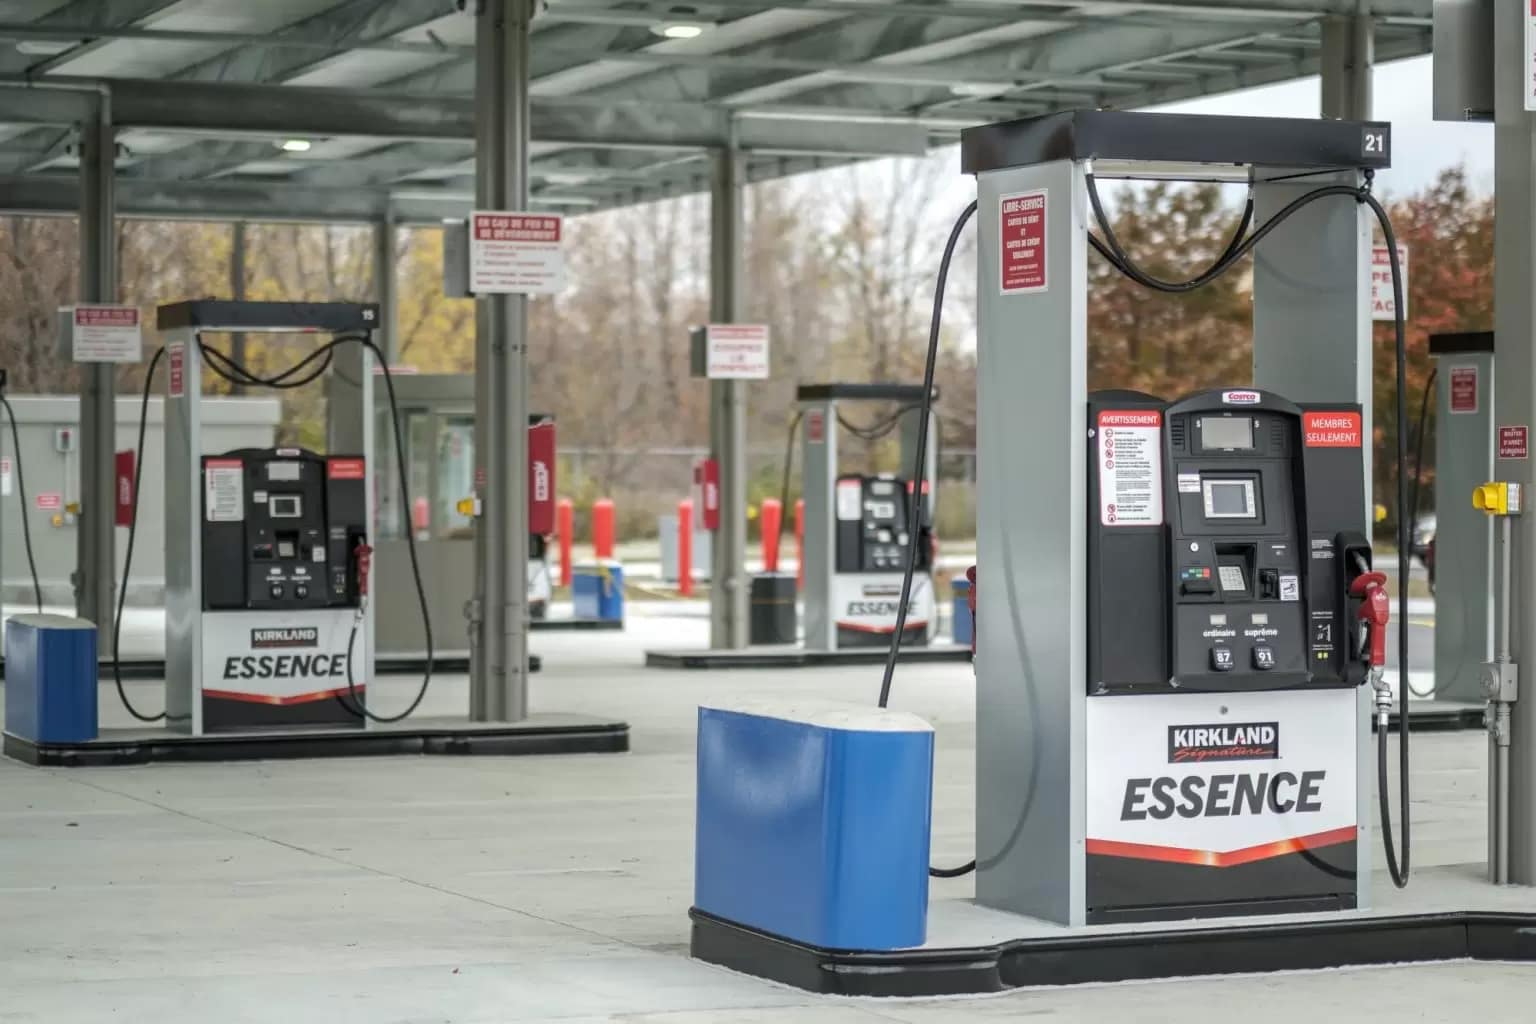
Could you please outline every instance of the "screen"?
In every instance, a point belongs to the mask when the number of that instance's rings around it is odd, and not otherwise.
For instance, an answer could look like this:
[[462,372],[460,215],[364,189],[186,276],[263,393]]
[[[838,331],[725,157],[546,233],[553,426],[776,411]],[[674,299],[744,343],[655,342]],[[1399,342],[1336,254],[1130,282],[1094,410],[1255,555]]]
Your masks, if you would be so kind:
[[1253,421],[1247,417],[1207,416],[1200,419],[1201,443],[1204,449],[1237,449],[1250,450],[1254,448],[1253,431]]
[[276,481],[296,481],[301,479],[301,464],[297,462],[270,462],[267,467],[269,480]]
[[870,501],[866,503],[866,508],[871,518],[878,520],[887,520],[894,519],[896,514],[895,503],[888,501]]
[[269,498],[269,513],[272,518],[299,518],[301,514],[301,498],[297,495],[282,496],[274,495]]
[[1226,518],[1256,518],[1253,480],[1215,480],[1207,479],[1202,481],[1205,514],[1207,518],[1221,519]]

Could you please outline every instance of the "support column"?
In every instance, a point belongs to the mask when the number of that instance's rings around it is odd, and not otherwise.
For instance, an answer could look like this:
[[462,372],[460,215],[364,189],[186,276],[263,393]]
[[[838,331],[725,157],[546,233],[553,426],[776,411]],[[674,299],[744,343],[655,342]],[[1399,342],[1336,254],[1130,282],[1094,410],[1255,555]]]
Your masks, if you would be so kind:
[[[77,615],[96,623],[99,629],[109,629],[116,598],[114,585],[115,569],[114,505],[115,493],[115,363],[94,363],[80,365],[80,507],[75,591]],[[81,124],[79,248],[80,272],[80,302],[117,302],[115,255],[115,136],[109,103],[105,95],[98,97],[94,117]]]
[[[1495,307],[1494,332],[1499,349],[1495,393],[1495,428],[1536,423],[1536,292],[1530,285],[1536,262],[1536,118],[1524,109],[1525,82],[1524,23],[1530,8],[1520,0],[1497,0],[1495,7],[1494,55],[1495,87]],[[1536,885],[1536,727],[1536,690],[1529,670],[1536,651],[1536,517],[1526,514],[1513,519],[1514,570],[1513,593],[1518,596],[1511,618],[1511,657],[1526,669],[1520,697],[1513,707],[1510,794],[1510,882]],[[1494,465],[1497,479],[1520,483],[1529,495],[1535,473],[1530,459],[1498,459]]]
[[[712,547],[711,648],[738,649],[748,646],[748,584],[745,572],[746,524],[746,383],[737,379],[710,381],[710,454],[719,464],[720,519]],[[742,316],[744,158],[739,150],[727,149],[715,153],[711,202],[711,320],[716,323],[735,323]]]
[[375,226],[374,239],[375,245],[374,262],[375,292],[380,309],[380,322],[375,334],[375,340],[392,364],[397,360],[399,340],[397,336],[398,302],[396,267],[397,226],[392,211],[387,211],[384,218]]
[[1329,16],[1323,20],[1321,27],[1321,117],[1346,120],[1370,120],[1372,108],[1372,71],[1374,60],[1374,18],[1366,14]]
[[[527,715],[527,391],[526,368],[527,298],[521,295],[494,295],[477,299],[476,336],[476,484],[483,506],[476,533],[476,597],[471,603],[470,718],[476,721],[519,721]],[[484,0],[476,27],[476,201],[479,209],[522,211],[528,207],[529,83],[529,33],[534,0]]]
[[[232,225],[232,243],[230,265],[230,286],[232,300],[243,301],[246,297],[246,224],[242,221],[235,221]],[[231,338],[231,358],[238,365],[245,366],[245,333],[234,333]],[[231,394],[240,395],[246,392],[245,384],[233,383],[231,387]]]

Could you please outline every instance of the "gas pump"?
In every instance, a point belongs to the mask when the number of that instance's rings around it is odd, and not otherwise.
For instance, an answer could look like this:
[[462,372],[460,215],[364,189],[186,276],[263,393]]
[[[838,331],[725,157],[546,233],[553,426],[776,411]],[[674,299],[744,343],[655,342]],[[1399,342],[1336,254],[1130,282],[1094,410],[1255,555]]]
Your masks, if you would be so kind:
[[[936,603],[932,578],[936,460],[932,446],[918,447],[917,410],[925,393],[921,386],[878,384],[830,384],[799,386],[805,525],[805,647],[815,650],[885,646],[898,628],[898,612],[902,605],[903,574],[910,553],[915,554],[915,573],[900,628],[902,645],[927,645],[936,625]],[[923,472],[910,476],[842,473],[838,466],[839,427],[870,439],[901,429],[901,466],[923,465]],[[842,417],[841,402],[899,402],[898,411],[880,423],[862,426]]]

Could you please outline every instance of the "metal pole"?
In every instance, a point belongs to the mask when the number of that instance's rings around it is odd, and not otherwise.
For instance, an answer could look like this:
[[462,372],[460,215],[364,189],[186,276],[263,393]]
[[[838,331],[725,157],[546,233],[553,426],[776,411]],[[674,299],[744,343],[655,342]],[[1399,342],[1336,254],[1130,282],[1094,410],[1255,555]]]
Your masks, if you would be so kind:
[[[710,435],[711,456],[719,465],[720,499],[719,525],[712,545],[711,648],[738,649],[748,646],[747,609],[748,586],[745,574],[746,522],[746,392],[743,380],[711,380]],[[716,151],[711,198],[711,319],[717,323],[733,323],[742,315],[744,158],[740,151],[733,148]]]
[[[77,615],[104,628],[111,621],[115,598],[114,504],[115,494],[115,363],[93,363],[80,366],[80,506],[75,586]],[[115,257],[115,137],[107,95],[97,97],[94,116],[81,124],[79,248],[81,302],[113,303],[117,300]]]
[[[232,243],[230,265],[230,277],[231,297],[238,302],[246,298],[246,222],[237,220],[232,223]],[[245,334],[237,332],[231,336],[231,357],[237,365],[245,366]],[[237,395],[244,394],[246,390],[245,385],[238,383],[231,383],[231,393]]]
[[1333,15],[1324,19],[1321,28],[1321,117],[1348,120],[1369,120],[1372,112],[1372,68],[1374,60],[1374,19],[1368,15]]
[[[1495,129],[1495,180],[1498,214],[1495,224],[1495,334],[1499,347],[1494,406],[1498,425],[1530,425],[1536,419],[1536,291],[1530,287],[1536,256],[1536,121],[1523,105],[1527,81],[1524,23],[1530,10],[1522,0],[1497,0],[1494,17]],[[1509,761],[1508,879],[1517,884],[1536,884],[1536,784],[1536,700],[1520,700],[1513,707]],[[1536,558],[1511,559],[1516,575],[1511,582],[1512,592],[1521,596],[1521,606],[1513,612],[1509,649],[1515,662],[1529,664],[1536,649]],[[1495,479],[1521,484],[1525,495],[1532,494],[1533,464],[1529,459],[1500,459],[1495,464]],[[1521,515],[1514,541],[1522,551],[1534,551],[1532,533],[1533,516]]]
[[[470,716],[475,721],[519,721],[527,715],[527,467],[526,296],[497,294],[477,301],[476,428],[477,475],[483,510],[477,531],[476,598],[471,604],[472,660]],[[533,9],[532,0],[485,0],[477,19],[477,207],[520,212],[528,206],[527,167],[529,135],[529,32]]]
[[380,309],[380,321],[375,333],[378,345],[392,363],[397,360],[399,340],[397,336],[398,305],[396,271],[396,251],[397,231],[393,211],[387,211],[384,218],[376,225],[374,237],[375,244],[374,267],[376,294]]

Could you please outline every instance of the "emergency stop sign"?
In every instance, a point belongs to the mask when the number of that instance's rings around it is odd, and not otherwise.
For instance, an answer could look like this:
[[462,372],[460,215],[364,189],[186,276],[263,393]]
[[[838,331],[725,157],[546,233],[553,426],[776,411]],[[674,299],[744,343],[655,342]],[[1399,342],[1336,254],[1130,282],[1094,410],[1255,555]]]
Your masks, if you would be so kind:
[[1498,433],[1498,458],[1505,459],[1524,460],[1528,458],[1528,425],[1523,425],[1499,426]]

